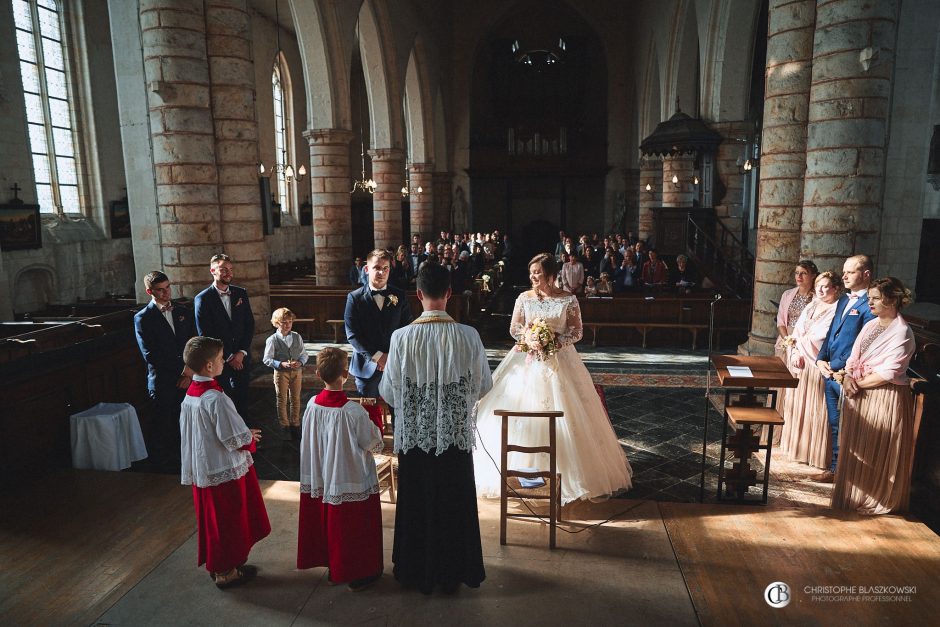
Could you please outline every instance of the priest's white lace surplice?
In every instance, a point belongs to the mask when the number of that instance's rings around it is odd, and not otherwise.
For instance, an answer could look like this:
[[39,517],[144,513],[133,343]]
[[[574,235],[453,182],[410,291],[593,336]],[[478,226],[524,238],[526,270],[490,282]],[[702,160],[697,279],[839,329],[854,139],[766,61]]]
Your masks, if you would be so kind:
[[395,410],[394,451],[402,454],[414,448],[439,454],[451,447],[470,452],[475,444],[475,408],[477,401],[492,388],[492,379],[484,348],[477,331],[469,326],[458,324],[443,311],[426,312],[410,325],[393,333],[388,359],[380,386],[380,394]]
[[252,434],[227,395],[217,390],[210,390],[197,397],[187,395],[182,403],[180,420],[182,445],[181,483],[202,488],[215,486],[244,477],[254,460],[248,451],[238,449],[252,442]]

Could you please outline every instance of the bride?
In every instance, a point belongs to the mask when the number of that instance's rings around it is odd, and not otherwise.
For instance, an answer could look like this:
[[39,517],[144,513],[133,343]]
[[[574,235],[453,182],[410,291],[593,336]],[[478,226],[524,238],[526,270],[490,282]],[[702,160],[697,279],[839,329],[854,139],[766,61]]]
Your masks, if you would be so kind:
[[[527,359],[526,353],[511,349],[493,374],[493,389],[480,401],[477,413],[477,446],[473,454],[478,496],[499,497],[501,484],[499,465],[502,418],[493,414],[495,409],[509,409],[525,411],[550,410],[564,411],[564,417],[557,420],[558,471],[561,475],[562,502],[567,503],[579,499],[601,499],[631,488],[632,470],[615,434],[589,374],[573,344],[582,338],[583,329],[577,297],[554,286],[558,268],[553,256],[543,253],[533,258],[528,267],[533,289],[520,295],[516,301],[509,332],[517,340],[522,339],[528,326],[536,318],[544,319],[555,333],[559,351],[545,360]],[[544,446],[548,444],[548,421],[543,419],[510,418],[508,442],[525,446]],[[507,464],[512,469],[529,468],[548,469],[548,456],[543,454],[510,453]]]

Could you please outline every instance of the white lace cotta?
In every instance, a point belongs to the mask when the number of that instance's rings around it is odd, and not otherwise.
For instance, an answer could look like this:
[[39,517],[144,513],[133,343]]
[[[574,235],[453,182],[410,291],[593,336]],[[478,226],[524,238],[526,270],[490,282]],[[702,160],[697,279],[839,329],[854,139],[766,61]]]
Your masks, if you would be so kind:
[[[480,402],[477,414],[478,440],[474,455],[474,467],[478,495],[488,497],[499,497],[501,483],[498,465],[501,445],[501,417],[492,414],[497,409],[528,411],[547,410],[563,411],[565,416],[557,421],[558,471],[562,477],[562,502],[566,503],[579,499],[601,499],[632,488],[632,470],[614,432],[589,374],[573,344],[582,338],[583,330],[578,301],[574,295],[541,299],[527,291],[516,300],[509,333],[518,341],[531,321],[541,317],[557,333],[560,350],[546,361],[526,360],[526,354],[512,349],[493,373],[494,387]],[[509,443],[527,446],[544,446],[548,444],[548,421],[543,419],[510,418]],[[548,471],[548,455],[511,453],[508,460],[508,468],[537,468]]]
[[[219,390],[208,390],[200,396],[185,396],[181,408],[180,424],[181,428],[181,484],[194,485],[201,488],[212,487],[240,478],[246,474],[253,461],[251,454],[240,448],[251,443],[252,434],[236,410],[230,398]],[[209,380],[197,375],[194,380]]]

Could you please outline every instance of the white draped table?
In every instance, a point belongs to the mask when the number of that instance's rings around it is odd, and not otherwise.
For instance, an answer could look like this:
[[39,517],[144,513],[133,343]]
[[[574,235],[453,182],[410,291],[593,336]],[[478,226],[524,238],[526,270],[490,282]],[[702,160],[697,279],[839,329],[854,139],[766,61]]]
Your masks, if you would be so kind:
[[99,403],[91,408],[70,417],[72,462],[73,468],[119,471],[130,467],[132,462],[145,459],[148,455],[135,409],[132,405],[125,403]]

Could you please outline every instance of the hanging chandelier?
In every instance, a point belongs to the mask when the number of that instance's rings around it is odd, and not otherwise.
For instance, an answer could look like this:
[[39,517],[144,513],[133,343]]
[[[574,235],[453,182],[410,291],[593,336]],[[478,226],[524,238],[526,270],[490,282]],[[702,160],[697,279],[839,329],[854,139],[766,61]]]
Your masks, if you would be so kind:
[[[276,162],[272,169],[272,173],[279,178],[283,175],[285,182],[290,183],[303,180],[306,174],[306,168],[302,163],[296,171],[287,159],[287,136],[285,124],[286,116],[286,111],[282,110],[281,121],[280,135],[283,139],[283,143],[281,153],[281,160]],[[278,64],[280,66],[281,51],[280,40],[279,5],[278,0],[275,0],[276,28],[276,41]],[[264,175],[266,171],[263,162],[259,164],[259,174]]]
[[402,197],[415,196],[420,196],[423,192],[423,186],[411,187],[410,180],[410,173],[407,167],[405,169],[405,175],[404,184],[401,190]]
[[[362,101],[366,94],[362,93],[358,103],[360,134],[361,178],[354,181],[350,194],[358,192],[366,192],[373,195],[376,191],[377,185],[373,178],[366,179],[365,170],[365,160],[364,137],[363,124]],[[359,25],[357,21],[356,32],[357,30],[357,44],[359,40]]]

